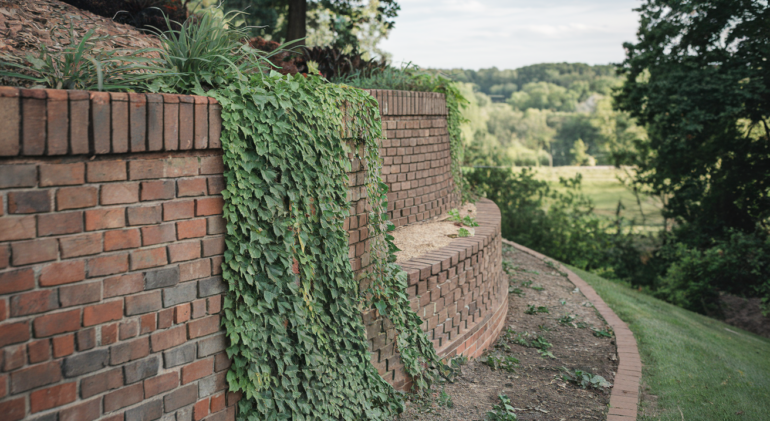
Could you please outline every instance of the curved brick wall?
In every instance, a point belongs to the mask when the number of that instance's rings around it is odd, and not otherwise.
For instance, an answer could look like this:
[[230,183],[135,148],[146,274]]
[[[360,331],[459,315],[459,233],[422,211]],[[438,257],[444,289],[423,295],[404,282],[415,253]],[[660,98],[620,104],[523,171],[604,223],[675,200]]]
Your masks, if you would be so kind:
[[[238,394],[226,393],[225,375],[229,364],[219,317],[225,285],[220,277],[224,248],[222,209],[223,169],[220,140],[220,106],[210,98],[178,95],[124,94],[50,90],[28,90],[0,87],[0,411],[8,421],[23,419],[74,420],[234,419]],[[412,302],[442,355],[476,354],[496,331],[499,314],[493,278],[499,278],[499,216],[494,205],[480,206],[479,236],[456,241],[441,251],[407,263]],[[372,91],[379,100],[388,139],[383,141],[384,172],[392,189],[390,214],[401,225],[433,217],[457,204],[452,192],[443,95]],[[364,270],[369,263],[362,162],[354,162],[350,178],[351,215],[345,223],[350,235],[350,258],[354,270]],[[393,333],[386,321],[364,314],[375,363],[383,376],[399,388],[408,385],[393,346]]]

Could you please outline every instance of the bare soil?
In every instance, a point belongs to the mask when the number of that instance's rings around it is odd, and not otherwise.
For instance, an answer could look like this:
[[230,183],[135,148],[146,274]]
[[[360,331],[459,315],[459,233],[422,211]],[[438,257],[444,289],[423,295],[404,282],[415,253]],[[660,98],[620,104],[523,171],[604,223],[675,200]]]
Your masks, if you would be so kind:
[[[473,233],[473,228],[465,227],[460,223],[447,220],[449,216],[445,213],[434,219],[422,222],[412,224],[398,228],[392,234],[394,238],[394,243],[401,251],[396,252],[397,262],[407,261],[414,257],[418,257],[436,249],[449,245],[457,234],[459,229],[463,227]],[[469,203],[457,209],[461,218],[469,215],[475,218],[476,214],[476,205]]]
[[[444,387],[452,402],[452,407],[439,405],[436,398],[431,405],[412,403],[399,420],[486,420],[488,411],[501,402],[497,395],[507,395],[516,409],[517,420],[602,420],[606,418],[611,388],[582,388],[561,378],[564,371],[583,370],[603,377],[612,384],[617,370],[617,353],[614,337],[595,336],[591,328],[607,331],[608,326],[581,292],[565,277],[545,262],[504,245],[503,258],[511,290],[520,289],[520,294],[510,293],[506,325],[496,347],[483,356],[460,367],[461,373],[453,383],[446,383]],[[529,342],[540,336],[553,346],[549,349],[554,358],[542,356],[538,349],[514,343],[511,339],[526,332],[529,336],[524,339]],[[520,361],[511,373],[501,369],[492,370],[485,362],[489,356],[502,357],[512,356]],[[530,307],[547,307],[548,313],[525,314]],[[572,322],[559,322],[560,317],[574,315]],[[440,387],[434,393],[438,399]]]

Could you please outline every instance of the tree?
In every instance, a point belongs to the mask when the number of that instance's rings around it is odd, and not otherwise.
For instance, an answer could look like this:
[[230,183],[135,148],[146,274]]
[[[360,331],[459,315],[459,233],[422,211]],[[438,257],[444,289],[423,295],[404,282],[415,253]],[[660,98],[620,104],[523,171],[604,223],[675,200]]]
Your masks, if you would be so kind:
[[632,162],[639,166],[638,180],[649,185],[653,192],[671,196],[664,213],[685,225],[690,244],[707,243],[712,238],[724,238],[730,229],[751,233],[759,225],[766,232],[770,209],[770,145],[768,125],[770,114],[770,71],[767,60],[770,55],[770,8],[765,0],[647,0],[640,8],[641,22],[636,43],[626,43],[627,58],[618,68],[627,80],[616,96],[620,110],[627,111],[648,129],[649,136]]
[[329,29],[335,34],[334,45],[341,48],[347,46],[357,49],[359,44],[356,34],[357,30],[368,25],[381,24],[388,30],[392,29],[400,7],[396,0],[369,0],[378,3],[375,14],[368,13],[367,5],[361,0],[226,0],[225,4],[226,10],[240,10],[246,12],[245,19],[247,25],[258,27],[258,34],[276,39],[293,40],[305,38],[308,34],[308,27],[315,27],[317,22],[308,22],[308,16],[318,16],[318,12],[322,10],[327,11],[334,16],[328,23]]

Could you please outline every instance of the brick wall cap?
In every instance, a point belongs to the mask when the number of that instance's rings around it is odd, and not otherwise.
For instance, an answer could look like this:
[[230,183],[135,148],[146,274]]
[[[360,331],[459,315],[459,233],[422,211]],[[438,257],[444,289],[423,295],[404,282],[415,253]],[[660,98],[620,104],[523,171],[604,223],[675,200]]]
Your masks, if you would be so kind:
[[67,91],[66,91],[70,100],[89,100],[91,94],[87,91],[79,90],[69,90]]
[[179,103],[180,101],[180,96],[175,94],[161,94],[165,103]]
[[194,102],[196,104],[208,104],[208,97],[202,96],[193,96]]
[[218,101],[215,98],[211,97],[207,97],[208,99],[208,103],[214,105],[219,105]]
[[110,92],[109,95],[112,101],[128,101],[128,94],[123,92]]
[[157,94],[149,93],[147,94],[146,95],[146,100],[147,102],[160,103],[164,102],[163,97],[161,94]]
[[54,101],[67,101],[68,99],[68,95],[66,90],[49,89],[45,89],[47,97],[47,99]]
[[96,104],[104,104],[109,103],[110,97],[109,93],[105,92],[90,92],[90,96],[91,100],[92,101]]
[[22,98],[46,99],[47,95],[46,94],[46,90],[42,89],[20,89],[19,91]]
[[18,88],[6,86],[0,86],[0,97],[19,97],[20,93]]
[[130,102],[135,103],[145,103],[147,102],[146,95],[141,93],[128,93]]
[[180,104],[181,103],[195,103],[193,96],[185,95],[180,95],[178,96]]

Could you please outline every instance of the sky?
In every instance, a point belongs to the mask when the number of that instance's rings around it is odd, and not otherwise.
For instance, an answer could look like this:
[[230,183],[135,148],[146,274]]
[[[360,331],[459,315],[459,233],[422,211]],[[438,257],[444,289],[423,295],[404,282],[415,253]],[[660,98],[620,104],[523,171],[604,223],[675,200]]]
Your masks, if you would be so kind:
[[399,0],[401,8],[390,36],[379,44],[379,48],[392,54],[394,64],[410,61],[424,68],[457,68],[476,69],[494,67],[501,69],[512,69],[532,64],[550,62],[581,62],[591,64],[620,63],[624,58],[623,42],[636,40],[639,17],[633,10],[641,4],[641,0]]

